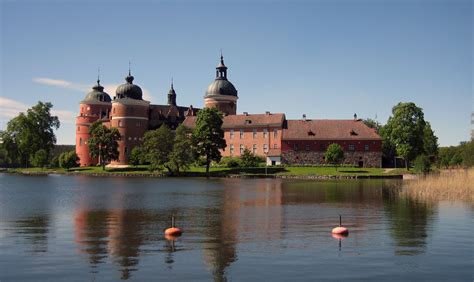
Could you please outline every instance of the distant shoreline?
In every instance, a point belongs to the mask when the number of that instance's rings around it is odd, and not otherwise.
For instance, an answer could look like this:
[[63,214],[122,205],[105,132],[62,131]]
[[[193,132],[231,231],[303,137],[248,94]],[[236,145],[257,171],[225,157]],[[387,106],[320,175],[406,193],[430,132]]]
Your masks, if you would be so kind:
[[[150,172],[138,173],[116,172],[95,172],[65,171],[39,171],[17,170],[6,170],[2,169],[0,172],[14,174],[29,176],[65,175],[75,176],[74,175],[97,177],[117,177],[140,178],[184,178],[193,177],[204,178],[207,176],[200,172],[184,172],[177,175],[169,175],[165,173],[156,173]],[[403,174],[389,174],[385,175],[375,174],[353,175],[303,175],[281,174],[248,174],[246,173],[234,174],[218,172],[211,172],[209,177],[214,178],[257,178],[280,179],[292,179],[315,180],[332,180],[363,179],[402,179],[404,178]]]

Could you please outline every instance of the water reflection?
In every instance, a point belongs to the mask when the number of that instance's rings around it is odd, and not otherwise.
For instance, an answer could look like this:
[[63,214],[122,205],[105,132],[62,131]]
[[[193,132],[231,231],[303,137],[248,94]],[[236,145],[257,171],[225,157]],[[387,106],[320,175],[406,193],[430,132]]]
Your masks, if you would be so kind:
[[48,251],[48,239],[51,221],[48,215],[39,215],[37,216],[26,217],[15,221],[15,225],[14,229],[17,234],[24,238],[31,247],[32,253],[36,254],[43,253]]
[[417,255],[426,251],[426,240],[428,236],[428,232],[431,228],[430,226],[435,214],[433,207],[427,203],[417,202],[409,198],[402,198],[391,196],[384,198],[385,208],[389,217],[390,226],[390,233],[394,240],[397,246],[395,253],[397,255]]

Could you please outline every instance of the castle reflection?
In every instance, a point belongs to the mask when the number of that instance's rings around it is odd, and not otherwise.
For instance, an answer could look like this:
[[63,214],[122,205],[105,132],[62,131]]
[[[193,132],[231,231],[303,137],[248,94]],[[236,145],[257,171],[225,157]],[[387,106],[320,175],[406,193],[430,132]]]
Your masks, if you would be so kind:
[[[399,198],[396,188],[383,182],[343,181],[290,181],[274,179],[246,180],[221,180],[217,189],[202,194],[206,195],[203,203],[186,206],[196,196],[192,193],[184,193],[179,196],[190,199],[180,201],[181,208],[174,207],[133,208],[127,207],[127,197],[119,193],[99,204],[90,204],[86,199],[78,203],[74,215],[75,240],[78,251],[88,257],[89,264],[93,273],[98,271],[99,265],[109,260],[119,267],[119,278],[128,279],[138,270],[141,257],[146,246],[154,246],[146,254],[150,256],[164,256],[160,260],[165,268],[172,269],[174,264],[182,263],[176,252],[202,248],[202,258],[215,281],[226,281],[229,266],[238,260],[238,244],[253,242],[269,247],[274,242],[279,242],[292,234],[299,233],[306,234],[312,228],[325,233],[336,221],[337,213],[341,211],[351,219],[351,224],[361,229],[376,225],[385,220],[384,216],[389,217],[391,235],[397,248],[396,255],[402,255],[423,252],[428,234],[427,227],[432,219],[432,210],[428,206]],[[169,215],[180,213],[178,220],[184,227],[184,235],[176,241],[163,238],[163,229],[169,225]],[[134,202],[137,207],[148,197],[144,193],[135,195]],[[373,209],[383,211],[379,217],[371,214]],[[98,205],[102,209],[94,209]]]

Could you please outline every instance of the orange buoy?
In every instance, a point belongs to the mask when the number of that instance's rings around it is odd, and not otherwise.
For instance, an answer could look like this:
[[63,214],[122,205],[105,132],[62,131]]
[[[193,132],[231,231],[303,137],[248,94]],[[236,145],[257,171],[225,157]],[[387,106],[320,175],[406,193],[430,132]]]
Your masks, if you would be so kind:
[[166,229],[165,232],[165,237],[169,236],[170,237],[176,237],[181,235],[182,234],[182,230],[179,228],[175,227],[175,219],[173,215],[171,218],[172,222],[171,223],[171,227]]
[[335,234],[346,235],[350,232],[349,231],[347,228],[343,227],[342,226],[342,219],[340,214],[339,216],[339,220],[340,218],[339,225],[339,226],[332,229],[332,234]]

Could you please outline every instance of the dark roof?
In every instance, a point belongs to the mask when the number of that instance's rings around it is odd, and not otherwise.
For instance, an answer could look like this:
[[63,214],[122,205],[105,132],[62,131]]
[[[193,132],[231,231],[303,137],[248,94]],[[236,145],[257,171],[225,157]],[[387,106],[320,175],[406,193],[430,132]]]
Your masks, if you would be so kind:
[[104,87],[100,85],[99,79],[97,85],[94,86],[92,91],[88,93],[82,102],[111,102],[111,98],[107,93],[103,91],[104,89]]
[[142,89],[137,85],[133,84],[134,77],[129,74],[125,79],[126,83],[119,85],[116,90],[116,99],[129,98],[138,100],[142,100]]
[[216,78],[208,87],[205,96],[220,95],[237,96],[237,91],[233,84],[229,81],[226,79],[219,77],[221,78]]
[[[223,117],[223,129],[238,128],[249,128],[269,126],[282,126],[285,119],[285,115],[281,113],[274,114],[248,114],[232,115],[228,115]],[[188,127],[193,128],[195,127],[197,116],[187,116],[183,124]]]
[[287,128],[284,129],[282,139],[285,140],[369,140],[379,140],[381,139],[374,129],[370,128],[364,124],[362,120],[287,120]]

